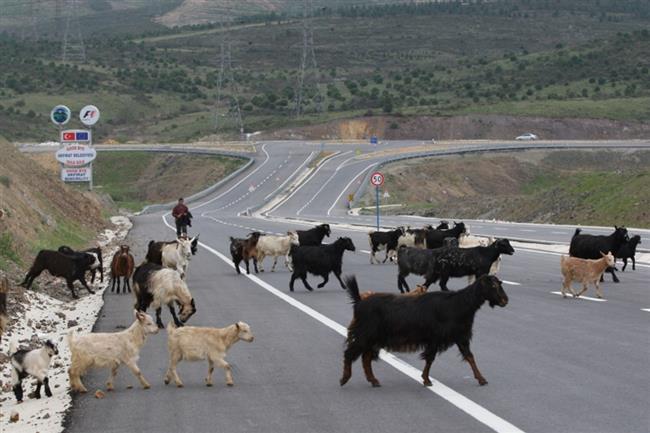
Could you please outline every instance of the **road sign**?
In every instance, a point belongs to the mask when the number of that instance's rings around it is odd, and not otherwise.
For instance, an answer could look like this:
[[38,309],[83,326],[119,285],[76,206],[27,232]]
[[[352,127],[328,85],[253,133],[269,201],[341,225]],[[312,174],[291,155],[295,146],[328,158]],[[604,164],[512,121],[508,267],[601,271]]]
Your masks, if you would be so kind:
[[88,167],[76,167],[70,168],[64,167],[61,171],[61,179],[65,182],[90,182],[92,178],[92,166]]
[[378,140],[377,136],[371,136],[370,140],[370,144],[376,145],[378,144]]
[[379,172],[374,172],[371,176],[370,180],[372,185],[378,187],[384,184],[384,178],[383,174]]
[[56,151],[56,160],[68,167],[78,167],[86,165],[93,161],[96,157],[96,150],[92,147],[81,144],[74,144],[66,146],[65,148]]
[[67,106],[63,105],[57,105],[52,109],[50,117],[52,121],[55,125],[60,126],[65,125],[70,120],[71,116],[71,110]]
[[74,143],[85,143],[90,144],[92,140],[91,132],[88,130],[65,130],[61,132],[60,142],[63,144]]
[[86,105],[80,112],[80,119],[83,124],[87,126],[91,126],[97,123],[99,119],[100,115],[100,111],[96,106],[92,105]]

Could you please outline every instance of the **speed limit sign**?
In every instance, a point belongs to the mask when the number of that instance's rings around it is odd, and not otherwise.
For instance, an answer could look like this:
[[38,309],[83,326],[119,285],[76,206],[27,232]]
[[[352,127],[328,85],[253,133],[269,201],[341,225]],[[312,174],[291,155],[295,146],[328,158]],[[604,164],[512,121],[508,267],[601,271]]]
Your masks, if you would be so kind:
[[370,180],[372,185],[378,187],[384,184],[384,178],[383,174],[379,172],[374,172],[371,176]]

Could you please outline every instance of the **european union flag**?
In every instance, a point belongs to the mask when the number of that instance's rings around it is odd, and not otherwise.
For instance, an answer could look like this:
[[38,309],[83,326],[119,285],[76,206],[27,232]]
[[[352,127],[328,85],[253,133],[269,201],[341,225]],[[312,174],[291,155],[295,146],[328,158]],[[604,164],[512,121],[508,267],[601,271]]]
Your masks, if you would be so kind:
[[76,140],[81,141],[88,141],[89,139],[89,137],[88,132],[78,131],[76,134]]

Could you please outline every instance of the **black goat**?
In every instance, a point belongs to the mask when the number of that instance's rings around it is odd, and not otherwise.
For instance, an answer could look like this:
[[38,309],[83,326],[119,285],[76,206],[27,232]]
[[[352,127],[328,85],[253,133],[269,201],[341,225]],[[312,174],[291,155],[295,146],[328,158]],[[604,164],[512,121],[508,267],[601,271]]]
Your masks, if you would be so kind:
[[250,275],[249,266],[249,260],[252,259],[255,273],[258,273],[257,260],[257,248],[256,250],[257,243],[261,234],[260,232],[251,232],[247,238],[236,238],[230,237],[230,253],[237,273],[240,274],[239,264],[244,261],[246,265],[246,273]]
[[335,243],[315,246],[300,246],[292,245],[289,254],[291,256],[293,265],[293,271],[289,285],[290,291],[294,292],[294,281],[299,277],[307,290],[313,291],[306,278],[308,273],[322,277],[323,281],[316,287],[321,288],[328,282],[329,273],[333,272],[344,290],[345,286],[341,278],[342,259],[345,250],[355,251],[355,247],[350,238],[346,237],[336,239]]
[[[577,228],[571,240],[569,252],[570,256],[586,259],[601,259],[601,253],[611,252],[615,257],[620,248],[629,240],[627,229],[623,227],[614,226],[615,230],[612,234],[606,236],[600,235],[581,234],[581,229]],[[613,280],[616,283],[620,282],[615,273],[614,268],[609,268],[605,271],[612,274]],[[601,282],[603,280],[601,275]]]
[[466,232],[466,228],[464,222],[459,222],[461,223],[456,223],[452,229],[442,230],[435,229],[433,230],[428,230],[426,233],[426,246],[428,249],[441,248],[444,244],[444,239],[450,237],[458,239],[460,235]]
[[637,246],[641,243],[641,239],[640,235],[635,235],[630,238],[628,242],[624,243],[615,254],[615,257],[623,260],[624,264],[621,271],[625,271],[627,266],[627,262],[628,258],[632,260],[632,269],[635,270],[635,255]]
[[296,230],[299,237],[299,246],[314,246],[321,245],[324,237],[326,236],[329,237],[331,233],[330,226],[329,224],[321,224],[308,230]]
[[404,246],[399,248],[397,261],[398,265],[398,289],[402,293],[411,291],[405,279],[411,273],[425,277],[425,282],[423,285],[428,288],[431,283],[437,280],[434,270],[435,259],[442,249],[423,249],[415,247],[406,247]]
[[[405,231],[403,227],[398,227],[397,229],[389,231],[374,231],[369,233],[369,244],[371,248],[370,261],[370,265],[375,262],[379,263],[379,260],[375,256],[378,251],[382,249],[386,249],[386,254],[382,263],[385,263],[389,257],[391,251],[394,256],[396,253],[399,237],[404,235]],[[392,255],[390,260],[393,260]]]
[[499,258],[501,254],[514,255],[514,249],[507,239],[498,239],[489,246],[480,246],[469,248],[447,247],[442,248],[435,260],[434,271],[434,282],[440,277],[440,286],[443,291],[448,291],[447,284],[450,277],[454,277],[473,276],[477,278],[484,275],[488,275],[493,264]]
[[74,250],[68,246],[62,246],[58,248],[58,251],[64,254],[70,255],[78,257],[79,254],[88,254],[95,255],[97,260],[95,264],[90,270],[91,274],[91,284],[93,284],[95,280],[96,274],[99,270],[100,276],[100,282],[103,282],[104,275],[103,272],[103,260],[102,251],[100,247],[95,247],[84,250],[78,251]]
[[372,370],[372,361],[378,359],[380,348],[391,351],[410,352],[422,350],[421,356],[425,361],[422,377],[424,386],[432,386],[429,376],[431,366],[437,354],[445,351],[455,343],[463,357],[471,366],[474,376],[480,385],[486,385],[487,381],[482,375],[477,366],[470,347],[474,317],[477,310],[487,301],[491,307],[498,305],[504,308],[508,302],[508,298],[499,279],[493,276],[484,276],[465,288],[456,292],[428,292],[416,297],[387,294],[376,294],[361,301],[358,285],[354,277],[346,277],[346,284],[349,295],[354,305],[354,315],[348,329],[347,346],[344,352],[344,369],[339,385],[344,386],[350,379],[352,363],[361,356],[366,379],[375,387],[381,386]]
[[35,279],[46,269],[52,276],[64,278],[72,294],[72,298],[79,298],[74,289],[74,282],[79,281],[89,293],[94,294],[87,284],[85,278],[86,271],[90,270],[97,260],[96,256],[90,254],[82,253],[75,255],[64,254],[57,251],[47,250],[41,250],[37,255],[33,264],[20,285],[29,289]]

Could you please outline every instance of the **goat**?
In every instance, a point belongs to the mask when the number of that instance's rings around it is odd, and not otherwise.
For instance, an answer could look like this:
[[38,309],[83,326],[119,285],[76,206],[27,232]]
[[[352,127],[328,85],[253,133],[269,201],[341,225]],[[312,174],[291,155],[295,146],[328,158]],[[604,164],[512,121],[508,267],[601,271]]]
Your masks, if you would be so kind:
[[47,250],[41,250],[37,255],[30,269],[21,284],[25,288],[29,289],[35,279],[46,269],[52,276],[64,278],[72,294],[73,299],[79,298],[74,288],[74,282],[78,280],[91,295],[95,293],[87,284],[85,278],[85,273],[96,263],[97,259],[95,255],[83,253],[69,254],[65,254],[57,251]]
[[62,246],[57,249],[61,253],[74,256],[79,257],[80,254],[88,254],[92,255],[96,258],[96,262],[91,267],[89,270],[91,273],[91,284],[94,284],[96,273],[99,272],[100,274],[100,282],[103,282],[104,273],[103,264],[103,260],[102,251],[100,247],[95,247],[79,251],[74,250],[68,246]]
[[450,237],[454,238],[458,238],[462,234],[467,232],[465,224],[463,222],[455,223],[453,228],[445,230],[441,230],[435,229],[426,231],[426,248],[433,249],[442,247],[444,243],[444,239]]
[[[602,293],[600,287],[600,279],[604,272],[615,265],[615,257],[609,252],[606,254],[601,252],[601,258],[597,260],[589,259],[583,259],[562,255],[561,258],[561,271],[564,277],[563,286],[561,292],[563,297],[566,297],[566,291],[570,292],[574,297],[578,297],[588,290],[588,283],[593,283],[596,288],[596,293],[598,298],[602,298]],[[582,283],[583,287],[581,291],[577,294],[573,289],[572,284],[573,280]]]
[[298,246],[292,245],[290,252],[292,259],[294,269],[289,283],[290,291],[294,292],[294,282],[297,278],[301,279],[306,289],[310,291],[313,291],[306,278],[308,272],[314,275],[321,276],[324,281],[316,286],[321,289],[328,281],[329,272],[333,272],[340,283],[342,288],[346,289],[341,278],[342,259],[345,250],[355,251],[355,247],[350,238],[346,237],[340,237],[332,244],[313,246]]
[[461,248],[451,247],[443,247],[436,256],[433,268],[433,282],[440,278],[440,286],[443,291],[448,291],[447,284],[450,277],[474,276],[476,278],[490,273],[493,265],[499,258],[501,254],[514,255],[514,249],[507,239],[497,239],[494,243],[486,247]]
[[424,249],[413,247],[400,247],[397,260],[398,268],[398,288],[401,293],[409,292],[410,290],[405,278],[411,273],[425,277],[425,281],[424,286],[429,287],[430,284],[436,280],[436,275],[434,271],[434,266],[435,260],[441,249]]
[[329,237],[331,233],[330,226],[329,224],[321,224],[308,230],[297,230],[296,232],[299,237],[299,246],[317,246],[322,244],[323,239],[325,236]]
[[421,229],[412,229],[408,226],[407,228],[402,236],[398,239],[398,243],[397,247],[398,253],[401,246],[425,248],[426,236],[426,232],[433,229],[432,225],[428,225]]
[[177,364],[182,360],[193,361],[208,360],[208,373],[205,380],[207,386],[213,386],[212,375],[215,363],[219,368],[224,368],[227,386],[234,386],[230,364],[224,358],[230,347],[240,340],[251,342],[255,339],[249,325],[243,322],[238,322],[224,328],[214,328],[189,326],[177,329],[171,322],[168,326],[168,347],[170,359],[168,369],[164,377],[164,383],[168,385],[173,378],[177,387],[183,386],[176,368]]
[[111,292],[115,291],[114,290],[117,281],[117,292],[119,295],[120,289],[120,277],[124,278],[124,284],[123,293],[126,293],[127,288],[129,292],[131,292],[130,281],[134,271],[135,264],[133,255],[130,252],[129,245],[121,245],[119,250],[115,252],[111,262],[111,277],[112,279]]
[[110,373],[106,386],[108,391],[112,391],[114,379],[121,364],[125,364],[138,379],[144,389],[149,389],[150,385],[143,376],[137,364],[141,348],[144,344],[147,336],[158,333],[159,329],[154,322],[151,316],[143,312],[135,310],[134,314],[136,319],[132,325],[124,331],[113,333],[92,333],[75,337],[73,330],[68,334],[67,338],[71,353],[71,363],[68,372],[72,390],[83,393],[88,392],[80,379],[89,368],[110,368]]
[[[585,259],[599,259],[601,251],[608,251],[616,254],[619,250],[629,239],[627,229],[623,227],[614,226],[615,231],[608,236],[599,235],[581,234],[581,229],[577,228],[571,240],[569,252],[569,256]],[[615,273],[615,268],[607,268],[607,272],[611,273],[614,282],[618,284],[619,280]]]
[[8,325],[7,308],[7,298],[9,290],[9,282],[7,277],[3,276],[0,280],[0,341],[1,343],[2,336]]
[[370,265],[375,262],[379,263],[379,261],[376,257],[376,252],[382,249],[386,249],[386,254],[382,263],[384,263],[390,258],[392,262],[397,251],[399,238],[405,234],[405,230],[402,226],[390,231],[373,231],[368,234],[371,251],[370,258]]
[[[402,295],[406,296],[418,296],[427,292],[428,288],[422,285],[416,285],[415,289]],[[360,294],[361,300],[364,300],[371,296],[375,296],[376,295],[381,296],[387,294],[387,293],[368,291],[366,291]]]
[[353,319],[348,329],[347,346],[344,352],[344,365],[340,385],[345,385],[351,377],[351,367],[353,362],[361,356],[366,379],[375,387],[381,386],[372,370],[372,361],[377,359],[381,348],[391,351],[407,351],[411,352],[422,349],[421,357],[426,361],[421,377],[425,386],[431,386],[429,372],[436,355],[445,351],[452,345],[456,344],[465,360],[470,364],[474,375],[480,385],[486,385],[487,381],[480,372],[470,349],[474,317],[477,310],[487,301],[491,307],[498,305],[504,308],[508,302],[508,298],[499,279],[493,276],[484,276],[465,288],[455,292],[431,292],[416,296],[405,296],[386,294],[361,299],[356,279],[352,276],[345,279],[348,293],[354,305]]
[[256,244],[257,254],[257,262],[259,265],[259,271],[264,273],[263,265],[263,261],[266,256],[270,256],[274,258],[274,262],[270,272],[274,272],[277,262],[278,257],[285,256],[285,264],[288,268],[288,255],[291,245],[299,245],[299,237],[297,233],[289,231],[286,236],[278,236],[268,235],[260,236]]
[[183,279],[185,278],[188,266],[192,256],[196,254],[198,248],[199,234],[195,238],[189,239],[183,237],[173,241],[161,241],[157,242],[153,240],[149,242],[148,249],[145,259],[149,262],[161,265],[178,271]]
[[[172,269],[166,268],[156,264],[145,262],[137,267],[133,275],[134,289],[136,300],[135,308],[140,311],[145,312],[150,305],[156,310],[156,322],[160,329],[164,328],[161,318],[162,305],[167,305],[176,326],[182,326],[196,311],[195,302],[186,284],[177,272]],[[174,302],[178,303],[180,307],[180,321],[176,314]]]
[[247,238],[236,238],[230,237],[230,250],[232,259],[237,273],[241,274],[239,267],[239,265],[243,259],[246,265],[246,273],[250,275],[249,264],[249,260],[252,259],[255,273],[258,273],[258,269],[257,265],[258,261],[257,256],[257,244],[261,235],[259,232],[251,232]]
[[58,350],[55,344],[48,339],[41,348],[30,350],[24,349],[18,350],[14,341],[11,342],[9,351],[11,366],[11,378],[15,397],[18,403],[23,402],[23,395],[22,380],[31,375],[37,379],[37,386],[34,393],[34,398],[41,399],[40,389],[44,386],[46,396],[51,398],[52,394],[49,384],[48,372],[51,359],[53,356],[58,355]]
[[641,239],[640,235],[635,235],[630,238],[629,241],[623,244],[616,253],[616,257],[623,260],[624,264],[621,270],[624,271],[626,270],[628,258],[632,260],[632,269],[635,270],[635,257],[637,245],[641,243]]
[[[458,246],[461,248],[470,248],[478,246],[488,246],[494,243],[496,239],[492,236],[486,237],[480,237],[472,235],[466,233],[461,235],[458,239]],[[495,275],[499,272],[502,259],[500,255],[493,263],[488,274]],[[474,276],[470,275],[468,278],[468,283],[472,283],[474,280]],[[450,244],[445,246],[451,246]]]

